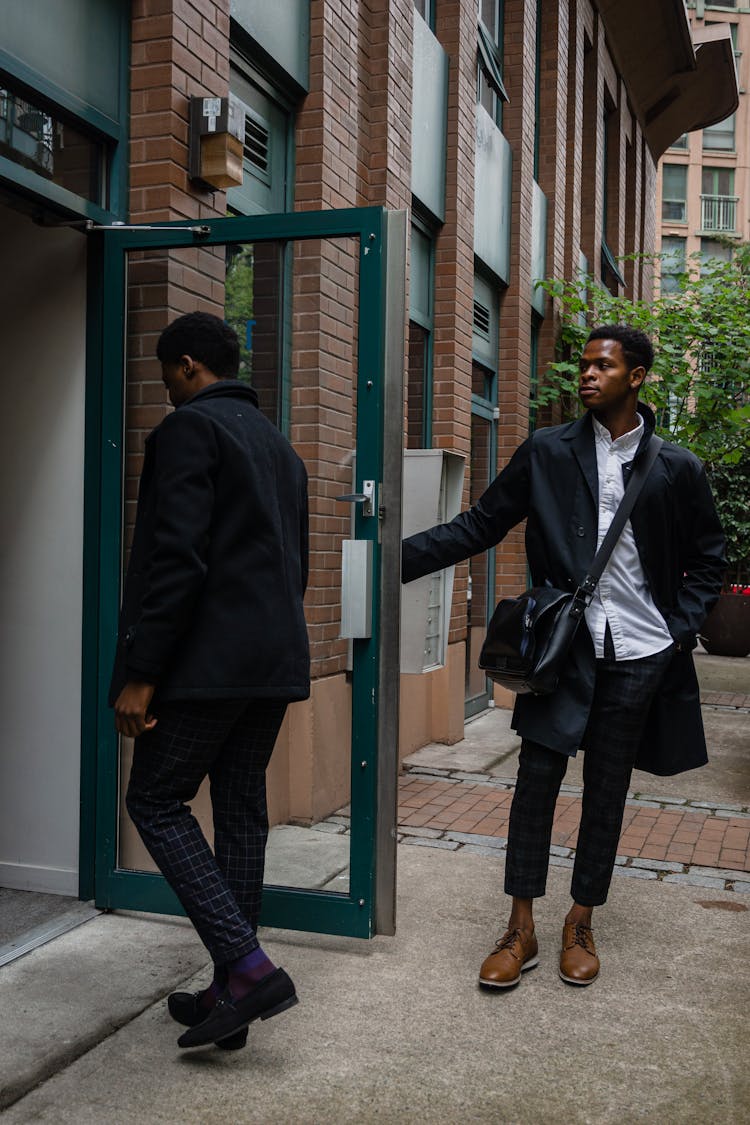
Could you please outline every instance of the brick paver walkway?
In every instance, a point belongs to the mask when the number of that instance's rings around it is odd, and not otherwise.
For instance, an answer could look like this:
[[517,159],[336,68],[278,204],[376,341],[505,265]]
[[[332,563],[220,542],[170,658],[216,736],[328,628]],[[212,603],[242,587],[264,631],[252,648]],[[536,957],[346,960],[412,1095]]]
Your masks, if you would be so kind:
[[750,695],[740,693],[713,691],[704,691],[701,691],[701,703],[705,706],[711,706],[725,708],[732,708],[744,710],[750,709]]
[[[694,865],[745,872],[750,871],[750,817],[713,814],[685,804],[662,807],[651,802],[629,801],[626,807],[618,854],[641,860],[664,861],[678,865]],[[439,778],[411,773],[401,776],[399,792],[399,825],[408,830],[427,829],[426,836],[449,831],[489,837],[506,838],[513,788]],[[581,795],[562,792],[558,800],[552,838],[553,847],[575,849],[581,808]]]

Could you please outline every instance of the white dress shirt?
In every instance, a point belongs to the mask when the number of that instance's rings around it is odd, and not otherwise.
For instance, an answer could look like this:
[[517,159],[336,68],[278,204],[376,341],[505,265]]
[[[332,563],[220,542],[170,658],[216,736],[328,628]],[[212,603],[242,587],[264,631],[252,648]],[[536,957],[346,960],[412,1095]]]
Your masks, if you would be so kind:
[[[628,520],[604,570],[591,603],[584,614],[594,643],[596,658],[603,658],[606,626],[609,622],[616,660],[638,659],[665,650],[673,641],[664,619],[653,602],[637,549],[631,524]],[[624,494],[623,466],[632,461],[643,433],[644,420],[639,414],[637,427],[613,441],[608,430],[592,415],[597,457],[599,504],[598,513],[598,548],[602,542]]]

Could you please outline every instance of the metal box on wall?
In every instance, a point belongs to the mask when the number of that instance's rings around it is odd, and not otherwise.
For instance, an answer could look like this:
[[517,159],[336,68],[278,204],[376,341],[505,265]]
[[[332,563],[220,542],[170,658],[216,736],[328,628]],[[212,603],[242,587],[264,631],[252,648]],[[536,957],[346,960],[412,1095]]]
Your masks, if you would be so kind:
[[[401,605],[401,671],[405,673],[423,673],[442,667],[446,659],[454,574],[453,566],[403,585]],[[403,533],[405,537],[451,519],[461,510],[465,460],[463,456],[441,449],[420,449],[404,451],[403,497],[402,506]]]

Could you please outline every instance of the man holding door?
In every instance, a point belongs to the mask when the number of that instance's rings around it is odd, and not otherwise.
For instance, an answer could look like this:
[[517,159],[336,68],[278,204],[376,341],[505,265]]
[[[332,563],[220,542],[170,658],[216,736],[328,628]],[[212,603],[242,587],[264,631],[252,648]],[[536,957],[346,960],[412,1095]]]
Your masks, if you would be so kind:
[[[691,654],[699,628],[719,595],[725,565],[723,536],[703,467],[690,452],[664,441],[586,612],[586,628],[579,627],[557,690],[549,695],[518,695],[512,725],[522,737],[517,784],[511,808],[504,889],[513,898],[508,927],[480,968],[479,983],[496,989],[514,986],[539,961],[533,914],[533,899],[544,896],[555,805],[569,757],[584,749],[582,814],[571,886],[573,902],[564,923],[558,973],[567,984],[589,985],[601,969],[592,934],[592,910],[607,900],[633,765],[660,774],[674,774],[707,761],[697,680]],[[619,324],[592,330],[580,360],[579,394],[586,413],[572,424],[537,430],[519,448],[476,505],[452,521],[404,540],[402,581],[409,581],[477,554],[499,543],[511,528],[526,518],[526,550],[533,584],[574,591],[586,575],[624,493],[633,468],[644,455],[655,426],[654,414],[637,397],[654,359],[651,341],[641,332]]]

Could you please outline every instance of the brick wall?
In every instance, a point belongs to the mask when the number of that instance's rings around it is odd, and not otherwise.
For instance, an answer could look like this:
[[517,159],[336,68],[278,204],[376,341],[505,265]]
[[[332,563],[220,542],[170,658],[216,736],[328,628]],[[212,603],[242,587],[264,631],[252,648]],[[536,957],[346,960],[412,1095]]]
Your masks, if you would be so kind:
[[[310,91],[296,106],[295,208],[311,210],[381,204],[391,208],[410,208],[413,0],[311,0]],[[591,0],[546,0],[542,5],[539,182],[548,199],[547,274],[574,277],[582,248],[594,273],[600,273],[605,91],[610,103],[608,241],[615,254],[654,245],[654,215],[642,198],[653,190],[655,170],[605,46],[602,26]],[[350,510],[334,497],[351,489],[356,412],[357,246],[343,240],[300,244],[293,249],[292,437],[311,471],[313,565],[308,603],[316,677],[343,671],[347,646],[338,640],[340,543],[349,533]],[[225,96],[229,80],[229,0],[133,0],[130,211],[134,223],[223,216],[225,195],[197,190],[187,177],[188,109],[191,94]],[[469,455],[471,446],[474,166],[477,44],[475,0],[445,0],[437,5],[436,34],[449,58],[445,221],[436,234],[433,353],[433,444]],[[509,96],[502,128],[513,149],[511,272],[500,307],[498,464],[501,468],[527,434],[531,354],[531,246],[537,5],[529,0],[505,0],[504,74]],[[131,264],[128,407],[127,488],[131,514],[145,435],[168,409],[153,351],[159,331],[170,318],[195,307],[223,313],[225,253],[199,248],[172,254],[139,255]],[[277,263],[262,255],[255,263],[258,279],[253,364],[266,409],[272,414],[278,335],[273,329],[272,306],[279,303]],[[497,554],[497,593],[513,592],[525,583],[522,533],[515,531]],[[467,567],[457,571],[450,641],[465,640]],[[540,331],[539,372],[552,358],[558,315],[549,302]],[[644,292],[640,268],[627,266],[633,294]]]
[[[446,191],[445,221],[436,241],[435,262],[433,391],[433,445],[468,456],[471,446],[471,388],[474,252],[473,239],[476,83],[476,5],[472,0],[437,5],[436,35],[450,59],[447,118]],[[450,642],[464,640],[466,632],[466,601],[468,566],[464,564],[456,570]],[[464,503],[469,502],[468,475],[465,482]]]
[[[376,0],[370,5],[313,0],[311,15],[310,91],[299,108],[296,131],[296,208],[310,210],[373,205],[403,208],[409,205],[412,5],[410,0]],[[350,536],[350,509],[334,498],[353,489],[352,456],[356,442],[357,245],[339,240],[303,244],[295,250],[293,343],[292,440],[306,462],[310,476],[312,566],[307,600],[314,676],[331,675],[346,669],[347,644],[338,639],[341,540]]]
[[[197,191],[188,176],[188,136],[189,98],[193,95],[226,96],[229,87],[229,0],[135,0],[132,6],[131,89],[131,123],[129,219],[134,223],[157,223],[180,219],[201,219],[225,214],[225,193]],[[144,253],[130,256],[128,279],[128,351],[126,419],[126,528],[132,528],[145,436],[162,420],[169,407],[154,352],[159,333],[176,316],[198,308],[224,315],[224,253],[204,247],[180,251]]]

